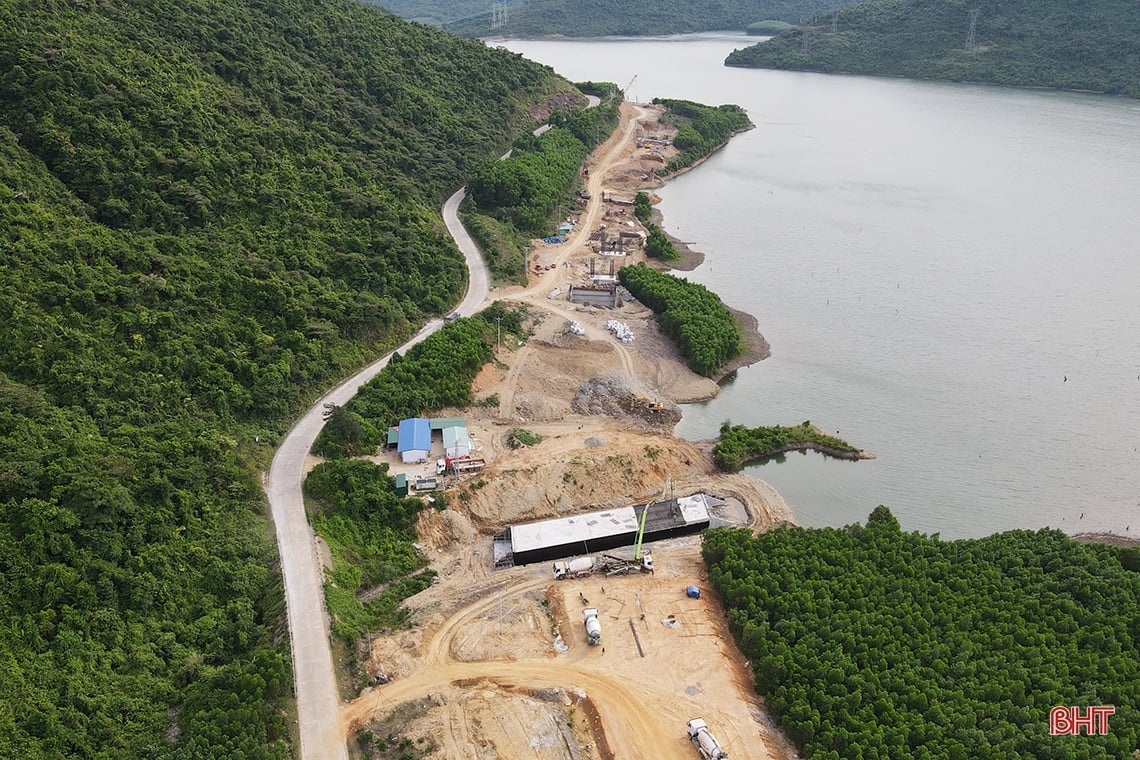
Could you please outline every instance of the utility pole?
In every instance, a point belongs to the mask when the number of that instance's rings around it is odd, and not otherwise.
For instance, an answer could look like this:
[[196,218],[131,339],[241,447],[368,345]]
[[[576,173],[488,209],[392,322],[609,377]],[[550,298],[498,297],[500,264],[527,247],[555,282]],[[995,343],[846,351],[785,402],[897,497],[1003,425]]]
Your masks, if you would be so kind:
[[831,34],[833,35],[837,34],[838,28],[837,29],[838,15],[838,10],[836,10],[833,15],[831,27]]
[[501,350],[501,316],[496,317],[497,327],[497,350]]

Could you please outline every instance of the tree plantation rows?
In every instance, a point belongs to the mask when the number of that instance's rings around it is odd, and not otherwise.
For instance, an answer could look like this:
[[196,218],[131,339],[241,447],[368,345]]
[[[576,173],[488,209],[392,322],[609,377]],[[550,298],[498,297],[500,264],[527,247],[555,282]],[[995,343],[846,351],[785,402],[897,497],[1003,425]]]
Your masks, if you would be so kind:
[[644,192],[638,192],[635,197],[635,216],[648,231],[644,249],[647,256],[664,261],[675,261],[681,257],[664,231],[652,221],[652,207],[649,195]]
[[713,376],[730,360],[743,351],[742,333],[733,316],[717,296],[702,285],[655,270],[642,264],[622,268],[619,272],[620,281],[634,296],[657,314],[657,320],[663,332],[676,342],[681,355],[693,371],[706,376]]
[[[278,437],[315,393],[412,333],[424,319],[450,310],[466,284],[463,263],[438,218],[438,203],[476,163],[499,154],[532,123],[528,108],[571,86],[542,66],[341,0],[65,3],[10,0],[0,5],[0,444],[0,758],[277,758],[291,755],[284,702],[292,692],[279,572],[258,478]],[[381,576],[407,578],[419,561],[403,547],[404,533],[341,528],[339,505],[322,513],[343,554],[391,556]]]
[[[974,540],[942,541],[939,537],[904,532],[886,507],[879,506],[863,526],[816,529],[785,527],[755,537],[745,530],[714,529],[707,533],[702,548],[713,586],[726,606],[731,630],[752,667],[758,686],[775,718],[808,758],[860,758],[1131,758],[1140,741],[1140,558],[1137,551],[1076,543],[1058,531],[1016,531]],[[1057,706],[1115,705],[1107,735],[1051,736],[1048,713]]]
[[672,144],[681,152],[669,162],[665,172],[671,173],[690,167],[725,144],[733,134],[753,126],[746,112],[739,106],[730,104],[713,107],[685,100],[667,99],[658,98],[653,102],[665,105],[667,109],[665,120],[678,128]]

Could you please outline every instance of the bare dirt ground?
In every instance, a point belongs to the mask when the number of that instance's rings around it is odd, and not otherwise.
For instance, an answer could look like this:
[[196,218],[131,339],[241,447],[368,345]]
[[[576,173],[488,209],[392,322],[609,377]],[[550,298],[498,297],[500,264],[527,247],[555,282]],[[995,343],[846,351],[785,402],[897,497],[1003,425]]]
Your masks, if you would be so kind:
[[[511,337],[498,349],[496,359],[475,381],[475,398],[490,402],[461,411],[488,467],[482,472],[446,483],[448,510],[423,514],[419,526],[421,545],[439,576],[433,587],[407,601],[414,628],[373,638],[366,667],[376,684],[342,709],[345,734],[369,737],[367,756],[388,757],[377,747],[404,739],[430,758],[584,759],[697,757],[685,734],[685,721],[702,716],[734,760],[795,757],[793,749],[772,727],[752,687],[750,670],[729,636],[723,611],[709,588],[697,536],[654,544],[655,574],[554,582],[546,564],[495,571],[491,567],[491,535],[506,524],[634,503],[660,495],[668,481],[677,496],[704,490],[729,499],[722,518],[761,530],[793,520],[790,510],[768,484],[747,476],[716,473],[709,445],[675,438],[671,433],[680,415],[675,404],[715,396],[718,385],[689,371],[654,325],[649,310],[634,301],[613,310],[578,306],[546,294],[585,282],[592,253],[586,239],[602,220],[626,222],[617,205],[600,203],[602,191],[628,194],[659,181],[641,179],[668,158],[668,148],[644,148],[635,138],[665,133],[656,107],[626,103],[620,128],[588,161],[591,202],[576,214],[578,223],[567,243],[553,247],[538,242],[533,255],[551,266],[524,286],[493,293],[492,297],[527,305],[533,335],[520,345]],[[582,610],[586,602],[599,609],[604,643],[589,647],[583,633]],[[538,445],[512,450],[506,440],[516,426],[542,435]],[[634,342],[621,344],[604,327],[608,319],[619,319],[633,330]],[[402,466],[386,453],[379,456],[394,472],[427,473],[434,465]],[[768,348],[751,323],[753,349],[745,363],[764,357]],[[700,600],[685,596],[689,584],[703,589]],[[577,321],[585,335],[567,331]]]

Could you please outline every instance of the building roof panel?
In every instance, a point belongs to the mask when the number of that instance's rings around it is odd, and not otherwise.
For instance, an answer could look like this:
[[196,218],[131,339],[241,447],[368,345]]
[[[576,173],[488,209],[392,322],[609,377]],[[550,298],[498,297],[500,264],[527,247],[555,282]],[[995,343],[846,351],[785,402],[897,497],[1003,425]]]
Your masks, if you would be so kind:
[[398,444],[397,448],[400,453],[408,451],[431,451],[431,432],[429,421],[424,418],[409,418],[401,421],[399,427]]
[[638,525],[634,507],[623,507],[614,509],[514,526],[511,529],[512,550],[516,553],[538,549],[548,546],[557,546],[577,541],[587,541],[638,530]]

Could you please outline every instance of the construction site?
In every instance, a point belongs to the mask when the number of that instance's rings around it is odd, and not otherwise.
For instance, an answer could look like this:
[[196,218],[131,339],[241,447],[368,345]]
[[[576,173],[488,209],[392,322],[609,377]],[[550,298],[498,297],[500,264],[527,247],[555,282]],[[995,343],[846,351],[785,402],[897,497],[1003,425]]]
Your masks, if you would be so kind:
[[[673,437],[680,403],[713,397],[717,384],[688,370],[647,309],[610,280],[619,266],[644,260],[635,227],[624,212],[637,189],[653,187],[652,172],[671,151],[660,107],[626,103],[618,131],[591,156],[584,171],[586,197],[560,242],[534,241],[535,270],[527,287],[508,288],[496,297],[524,304],[530,311],[526,341],[505,340],[472,386],[476,403],[463,411],[483,466],[440,482],[448,508],[421,512],[418,543],[437,575],[433,586],[405,601],[411,624],[406,630],[375,633],[360,643],[358,681],[343,685],[342,726],[357,756],[373,758],[516,758],[602,760],[618,758],[767,760],[795,758],[794,749],[772,725],[734,642],[700,556],[700,530],[720,524],[762,530],[792,521],[791,511],[765,482],[740,474],[720,474],[711,461],[711,444]],[[511,434],[521,425],[541,440],[532,446],[511,447]],[[754,350],[741,364],[764,358],[767,348],[751,323]],[[410,466],[433,476],[437,461]],[[375,459],[392,462],[395,453],[382,451]]]

